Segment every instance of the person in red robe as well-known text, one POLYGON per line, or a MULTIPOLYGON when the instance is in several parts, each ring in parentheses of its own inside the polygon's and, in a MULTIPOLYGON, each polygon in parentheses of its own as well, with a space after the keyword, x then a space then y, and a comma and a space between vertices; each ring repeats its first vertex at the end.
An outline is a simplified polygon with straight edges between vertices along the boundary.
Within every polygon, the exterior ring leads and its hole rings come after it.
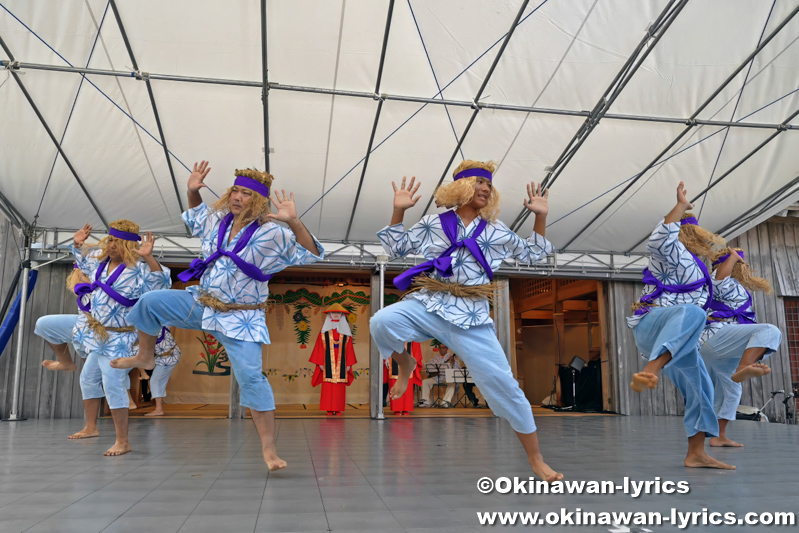
MULTIPOLYGON (((409 416, 410 411, 414 410, 414 385, 421 386, 422 382, 420 371, 422 364, 422 356, 421 347, 418 342, 408 342, 405 349, 413 356, 416 361, 416 365, 409 379, 408 387, 403 395, 398 399, 390 399, 390 409, 396 415, 409 416)), ((384 371, 384 383, 388 383, 389 389, 393 387, 398 378, 398 365, 391 357, 385 361, 386 367, 384 371)))
POLYGON ((352 367, 357 361, 353 347, 352 336, 347 318, 349 311, 341 305, 336 303, 325 309, 326 320, 318 337, 309 361, 317 366, 312 379, 312 386, 322 385, 321 389, 320 410, 326 411, 328 416, 337 415, 342 415, 346 405, 346 388, 353 382, 354 378, 352 367))

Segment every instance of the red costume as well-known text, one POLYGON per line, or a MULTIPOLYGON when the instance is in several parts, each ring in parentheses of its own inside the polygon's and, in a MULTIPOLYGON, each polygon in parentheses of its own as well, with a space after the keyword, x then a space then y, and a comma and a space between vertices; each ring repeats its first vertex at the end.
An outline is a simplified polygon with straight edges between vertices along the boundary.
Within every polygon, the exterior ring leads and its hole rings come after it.
MULTIPOLYGON (((312 387, 322 383, 320 405, 320 410, 327 411, 328 415, 339 414, 345 410, 346 402, 346 387, 350 385, 354 379, 351 367, 357 363, 351 336, 339 333, 337 321, 346 321, 346 310, 338 304, 334 304, 324 313, 343 313, 339 320, 331 319, 330 314, 326 320, 327 325, 329 320, 336 329, 323 330, 318 337, 309 361, 317 366, 312 379, 312 387)), ((349 334, 349 328, 345 326, 344 330, 349 334)))
MULTIPOLYGON (((416 361, 416 365, 410 377, 408 386, 403 396, 396 400, 390 399, 390 409, 395 414, 399 414, 406 415, 414 409, 414 385, 421 386, 422 382, 420 371, 422 360, 421 345, 417 342, 412 342, 406 343, 406 350, 413 356, 416 361)), ((386 360, 386 369, 384 372, 384 383, 389 383, 389 392, 398 379, 398 365, 393 361, 393 357, 386 360)))

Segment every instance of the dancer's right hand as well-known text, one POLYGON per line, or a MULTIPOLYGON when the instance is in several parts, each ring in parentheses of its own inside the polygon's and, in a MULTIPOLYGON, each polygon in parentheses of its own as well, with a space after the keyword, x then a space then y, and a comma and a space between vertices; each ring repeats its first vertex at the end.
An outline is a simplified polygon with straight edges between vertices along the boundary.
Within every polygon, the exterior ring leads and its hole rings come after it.
POLYGON ((201 161, 199 164, 195 162, 193 169, 193 171, 188 180, 188 190, 191 192, 197 192, 202 188, 207 187, 203 181, 211 169, 208 165, 208 161, 201 161))
POLYGON ((406 189, 406 177, 404 176, 401 183, 401 187, 398 189, 395 182, 391 181, 394 191, 393 209, 399 211, 404 211, 415 206, 418 201, 421 197, 421 195, 414 196, 422 183, 417 182, 414 187, 415 177, 412 177, 406 189))
POLYGON ((83 246, 86 240, 89 236, 92 230, 92 228, 89 224, 85 224, 84 227, 79 230, 74 234, 73 239, 73 244, 77 247, 83 246))
POLYGON ((693 208, 693 204, 687 199, 687 190, 686 190, 683 182, 681 181, 677 188, 677 201, 680 206, 683 207, 686 211, 693 208))

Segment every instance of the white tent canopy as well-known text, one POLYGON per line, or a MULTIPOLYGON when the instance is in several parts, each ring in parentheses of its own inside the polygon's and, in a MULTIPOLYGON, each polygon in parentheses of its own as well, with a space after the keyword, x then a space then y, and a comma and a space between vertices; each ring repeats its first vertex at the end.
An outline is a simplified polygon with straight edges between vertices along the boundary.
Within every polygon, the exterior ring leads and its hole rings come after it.
POLYGON ((235 2, 218 0, 0 0, 0 118, 0 203, 7 214, 25 224, 64 231, 128 217, 152 232, 185 236, 179 215, 185 204, 185 181, 194 160, 209 159, 213 168, 206 183, 218 194, 231 184, 234 168, 269 166, 277 188, 292 189, 306 225, 323 241, 374 244, 376 231, 388 222, 392 199, 391 181, 414 175, 422 181, 423 198, 405 219, 414 222, 424 213, 437 182, 448 177, 462 158, 498 161, 494 184, 502 196, 502 219, 525 236, 532 230, 532 218, 518 220, 526 182, 545 179, 551 187, 547 237, 560 249, 601 253, 643 251, 642 239, 674 203, 674 186, 683 179, 692 197, 713 186, 695 201, 702 226, 732 236, 796 200, 799 184, 797 172, 799 92, 799 2, 734 0, 569 0, 498 1, 472 0, 252 0, 235 2), (262 19, 266 19, 266 59, 262 54, 262 19), (262 97, 267 62, 269 91, 262 97))

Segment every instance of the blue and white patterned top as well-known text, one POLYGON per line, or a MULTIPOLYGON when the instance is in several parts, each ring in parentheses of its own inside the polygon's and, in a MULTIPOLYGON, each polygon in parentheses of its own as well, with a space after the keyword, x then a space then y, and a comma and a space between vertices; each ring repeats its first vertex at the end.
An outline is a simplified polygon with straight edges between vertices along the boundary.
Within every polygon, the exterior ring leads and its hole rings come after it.
MULTIPOLYGON (((403 257, 409 254, 420 254, 429 260, 437 259, 450 245, 437 214, 426 215, 406 232, 402 224, 388 226, 379 231, 377 235, 386 251, 392 258, 403 257)), ((542 236, 535 233, 527 240, 522 239, 501 222, 489 223, 476 240, 492 270, 497 270, 505 259, 515 259, 528 264, 540 261, 554 250, 552 244, 542 236)), ((451 323, 463 329, 491 323, 489 301, 481 298, 460 298, 446 292, 431 292, 424 289, 407 294, 405 298, 415 299, 425 304, 427 311, 435 313, 451 323)), ((486 273, 468 249, 462 246, 453 253, 452 277, 442 278, 435 271, 430 275, 441 281, 466 285, 482 285, 490 282, 486 273)), ((466 227, 458 216, 458 240, 471 236, 480 222, 479 216, 466 227)))
MULTIPOLYGON (((656 226, 649 239, 647 249, 651 254, 648 267, 654 277, 667 285, 689 284, 704 279, 704 274, 691 254, 679 240, 680 222, 666 224, 664 220, 656 226)), ((664 307, 685 304, 695 304, 701 307, 707 302, 708 292, 707 284, 700 288, 686 293, 677 293, 665 291, 652 303, 658 306, 664 307)), ((645 315, 634 315, 626 318, 628 327, 633 328, 638 324, 645 315)), ((642 292, 642 297, 654 292, 656 287, 652 285, 645 285, 642 292)))
MULTIPOLYGON (((749 298, 749 294, 739 281, 730 276, 720 280, 713 278, 714 294, 714 300, 724 303, 731 309, 735 310, 748 302, 749 298)), ((736 317, 729 317, 712 321, 707 324, 700 338, 701 343, 707 342, 711 336, 726 325, 738 323, 736 317)), ((709 310, 709 318, 713 316, 713 310, 709 310)))
MULTIPOLYGON (((311 264, 324 258, 324 249, 314 236, 314 242, 320 253, 317 257, 298 243, 292 231, 269 221, 257 229, 249 242, 238 255, 244 260, 257 266, 266 274, 274 274, 291 266, 311 264)), ((227 304, 257 304, 265 302, 269 297, 268 281, 260 282, 249 277, 237 267, 229 257, 222 256, 206 269, 198 285, 186 288, 197 299, 202 291, 227 304)), ((264 309, 220 312, 204 306, 202 324, 203 330, 211 332, 216 331, 235 339, 270 344, 264 309)), ((222 220, 227 212, 212 211, 204 203, 183 213, 181 217, 193 235, 202 237, 202 255, 206 259, 216 251, 217 235, 222 220)), ((225 234, 226 249, 231 251, 244 231, 244 227, 228 244, 230 227, 225 234)))
POLYGON ((76 322, 72 332, 72 337, 71 341, 76 352, 82 359, 87 358, 88 354, 83 347, 83 343, 88 330, 90 329, 88 326, 88 319, 86 313, 82 312, 78 312, 76 322))
MULTIPOLYGON (((170 270, 162 265, 162 271, 153 272, 144 261, 139 261, 132 267, 128 266, 112 286, 121 296, 130 299, 139 299, 144 293, 154 290, 169 289, 171 285, 170 270)), ((85 351, 89 353, 98 352, 111 358, 130 357, 134 343, 139 339, 137 332, 108 332, 109 336, 108 340, 99 339, 91 328, 83 326, 80 340, 85 351)), ((127 317, 132 307, 125 307, 114 300, 101 289, 91 292, 91 315, 106 327, 130 327, 127 317)), ((101 252, 95 248, 84 254, 81 249, 71 245, 70 249, 75 257, 78 268, 93 281, 95 277, 95 273, 100 264, 98 258, 101 252)), ((101 281, 107 281, 113 271, 107 265, 101 276, 101 281)))

